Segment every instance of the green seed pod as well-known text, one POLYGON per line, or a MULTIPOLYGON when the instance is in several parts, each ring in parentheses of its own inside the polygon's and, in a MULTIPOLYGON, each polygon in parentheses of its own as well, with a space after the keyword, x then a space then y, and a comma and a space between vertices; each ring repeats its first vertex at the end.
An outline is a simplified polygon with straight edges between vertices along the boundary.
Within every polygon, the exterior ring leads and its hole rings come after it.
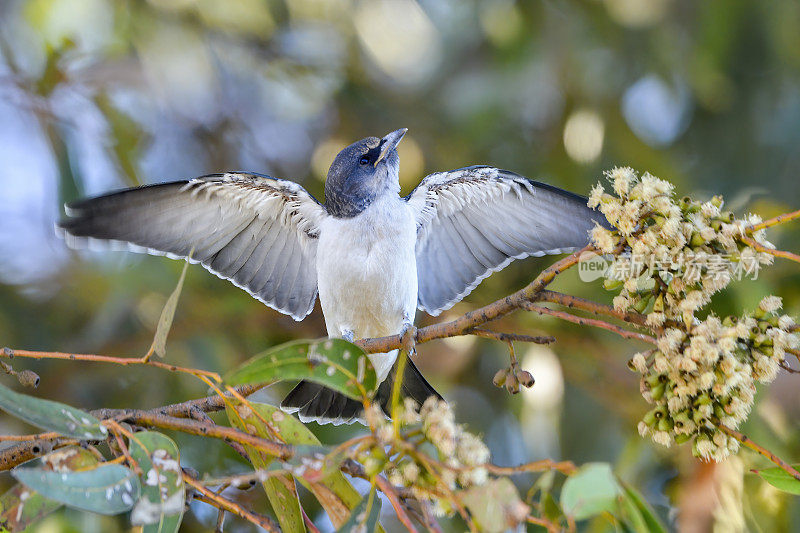
MULTIPOLYGON (((651 388, 657 385, 666 381, 667 379, 666 375, 654 373, 649 373, 645 378, 647 385, 651 388)), ((657 351, 654 356, 658 357, 661 353, 657 351)))
POLYGON ((703 414, 699 411, 695 410, 692 414, 692 420, 699 426, 703 426, 706 424, 707 420, 703 414))
POLYGON ((689 441, 692 437, 691 435, 685 434, 679 434, 674 437, 676 444, 684 444, 684 443, 689 441))
POLYGON ((660 293, 656 298, 653 305, 653 311, 655 312, 659 312, 659 313, 663 312, 665 307, 664 302, 664 298, 663 294, 660 293))
POLYGON ((633 307, 636 311, 640 313, 644 313, 644 312, 651 300, 651 296, 647 296, 640 299, 634 303, 633 307))
POLYGON ((645 414, 642 420, 645 424, 651 428, 655 426, 657 419, 656 413, 658 410, 657 408, 649 411, 645 414))
POLYGON ((624 282, 621 280, 606 278, 603 282, 603 287, 607 290, 613 291, 617 290, 623 286, 624 282))
POLYGON ((650 389, 650 394, 654 401, 658 401, 665 395, 666 384, 660 382, 650 389))
POLYGON ((383 468, 385 464, 385 459, 380 459, 374 456, 369 458, 365 461, 364 466, 365 472, 370 478, 382 472, 383 468))
POLYGON ((704 392, 705 393, 700 394, 697 398, 696 397, 693 403, 696 406, 712 404, 712 400, 709 395, 709 394, 704 392))
POLYGON ((667 417, 663 417, 665 418, 660 419, 657 424, 658 430, 662 431, 666 431, 668 432, 673 430, 674 425, 672 420, 667 417))
POLYGON ((696 248, 701 247, 706 244, 706 240, 702 238, 699 232, 694 232, 691 236, 689 243, 692 248, 696 248))
POLYGON ((760 351, 765 355, 769 357, 773 357, 774 355, 774 350, 772 346, 770 345, 764 345, 760 346, 760 351))
POLYGON ((724 203, 722 196, 718 195, 716 195, 711 198, 710 203, 716 207, 721 208, 724 203))
POLYGON ((719 419, 721 419, 727 416, 727 414, 723 406, 719 404, 718 404, 714 406, 714 415, 719 419))

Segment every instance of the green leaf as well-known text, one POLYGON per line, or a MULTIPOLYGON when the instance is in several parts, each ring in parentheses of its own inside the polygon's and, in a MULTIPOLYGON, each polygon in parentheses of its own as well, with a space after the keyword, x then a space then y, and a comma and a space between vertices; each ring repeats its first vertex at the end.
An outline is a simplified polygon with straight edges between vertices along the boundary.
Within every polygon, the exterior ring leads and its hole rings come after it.
POLYGON ((646 533, 666 533, 667 530, 655 513, 652 508, 645 500, 638 491, 628 484, 622 483, 625 493, 624 504, 629 510, 636 525, 632 524, 634 530, 646 533))
MULTIPOLYGON (((785 492, 796 495, 800 495, 800 481, 795 478, 778 467, 774 467, 758 471, 759 476, 773 486, 785 492)), ((796 469, 800 468, 800 465, 792 465, 796 469)))
POLYGON ((373 533, 378 525, 382 501, 376 492, 374 485, 369 492, 352 511, 348 520, 337 531, 340 533, 346 533, 354 531, 359 531, 365 533, 373 533))
POLYGON ((589 518, 605 511, 612 512, 616 510, 618 497, 622 494, 622 490, 608 463, 589 463, 582 467, 565 481, 561 495, 561 505, 564 512, 577 520, 581 520, 589 518))
MULTIPOLYGON (((294 480, 290 474, 283 474, 268 477, 262 484, 283 532, 306 532, 305 524, 294 480)), ((229 419, 233 425, 249 433, 266 438, 274 439, 279 433, 279 428, 289 416, 278 409, 268 405, 249 402, 245 404, 238 404, 235 408, 230 405, 226 406, 226 411, 229 419)), ((246 450, 254 467, 261 470, 267 469, 275 458, 254 448, 246 446, 246 450)))
MULTIPOLYGON (((13 532, 22 531, 62 506, 60 502, 46 498, 37 492, 21 484, 16 484, 0 497, 0 527, 4 527, 13 532)), ((42 458, 28 462, 27 465, 39 465, 50 470, 56 469, 60 471, 85 469, 98 463, 97 458, 89 451, 79 447, 64 447, 42 458)))
POLYGON ((0 407, 8 413, 44 430, 53 431, 65 436, 83 440, 102 440, 106 438, 107 432, 106 428, 102 426, 97 418, 85 412, 62 403, 41 399, 16 392, 0 384, 0 407))
POLYGON ((480 530, 492 533, 499 533, 516 527, 523 522, 531 509, 520 498, 514 484, 507 478, 491 479, 482 485, 473 487, 463 492, 461 500, 471 513, 480 530))
POLYGON ((144 431, 133 434, 129 441, 129 448, 131 455, 142 471, 141 480, 142 493, 131 514, 131 522, 135 525, 143 525, 143 533, 174 533, 178 531, 183 515, 185 500, 185 488, 180 466, 179 447, 168 437, 158 432, 144 431))
POLYGON ((140 489, 138 478, 130 469, 118 464, 101 464, 89 470, 63 472, 47 470, 43 467, 17 467, 11 471, 12 476, 27 487, 38 492, 43 496, 77 509, 87 511, 110 515, 118 514, 131 509, 139 497, 140 489))
POLYGON ((377 389, 377 378, 373 367, 365 353, 358 346, 341 339, 322 339, 315 341, 295 341, 278 346, 260 354, 245 363, 225 378, 230 384, 265 383, 288 379, 305 379, 324 385, 349 397, 359 399, 377 389))
POLYGON ((194 250, 191 250, 184 265, 176 287, 168 298, 162 310, 152 344, 147 354, 155 353, 160 357, 164 357, 166 353, 166 342, 174 317, 178 302, 185 278, 190 259, 194 250))
MULTIPOLYGON (((248 432, 267 438, 277 439, 299 447, 301 455, 306 456, 312 450, 323 451, 319 441, 313 433, 297 419, 274 406, 251 401, 246 405, 226 408, 232 424, 248 432)), ((361 500, 361 496, 352 486, 338 468, 331 468, 329 464, 323 464, 322 469, 315 477, 309 471, 297 480, 312 493, 328 514, 335 527, 339 527, 347 521, 351 513, 361 500)), ((261 456, 259 460, 274 459, 256 450, 248 449, 251 459, 261 456)))

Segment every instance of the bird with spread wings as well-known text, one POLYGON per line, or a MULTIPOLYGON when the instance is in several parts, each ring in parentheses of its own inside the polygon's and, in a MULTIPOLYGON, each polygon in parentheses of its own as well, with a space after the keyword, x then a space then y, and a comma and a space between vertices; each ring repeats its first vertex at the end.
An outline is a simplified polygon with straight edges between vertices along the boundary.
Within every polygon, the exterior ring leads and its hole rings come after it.
MULTIPOLYGON (((397 144, 406 130, 397 130, 382 138, 369 137, 344 149, 332 164, 326 183, 326 204, 321 204, 298 183, 257 174, 233 172, 140 187, 68 204, 67 217, 59 226, 69 246, 76 247, 99 245, 178 258, 187 258, 233 283, 267 305, 300 321, 312 312, 319 293, 329 335, 353 339, 395 334, 412 325, 416 307, 436 316, 468 295, 483 279, 519 258, 569 252, 588 244, 588 233, 596 223, 604 224, 602 215, 589 209, 581 196, 490 166, 474 166, 428 175, 407 197, 399 197, 397 144)), ((361 416, 361 404, 317 384, 301 382, 282 404, 288 411, 298 411, 303 420, 349 422, 361 416)), ((403 393, 421 403, 429 396, 439 396, 411 363, 404 376, 403 393)), ((377 396, 385 405, 396 353, 370 355, 383 382, 377 396)))

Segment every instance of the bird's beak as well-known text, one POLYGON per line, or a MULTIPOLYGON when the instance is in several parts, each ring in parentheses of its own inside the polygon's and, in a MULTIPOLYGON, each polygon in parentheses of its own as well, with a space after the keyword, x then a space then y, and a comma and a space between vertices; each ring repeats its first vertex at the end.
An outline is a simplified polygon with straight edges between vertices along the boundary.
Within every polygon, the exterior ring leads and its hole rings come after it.
POLYGON ((381 162, 391 150, 395 148, 408 130, 407 128, 401 128, 386 135, 382 140, 382 148, 379 157, 375 160, 374 166, 381 162))

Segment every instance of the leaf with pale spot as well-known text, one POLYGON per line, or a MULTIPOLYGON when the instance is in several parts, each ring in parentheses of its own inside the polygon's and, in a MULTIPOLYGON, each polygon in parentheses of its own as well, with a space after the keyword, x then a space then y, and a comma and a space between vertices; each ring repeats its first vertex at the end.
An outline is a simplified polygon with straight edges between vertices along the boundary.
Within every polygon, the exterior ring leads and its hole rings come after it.
POLYGON ((61 472, 47 470, 43 467, 34 467, 20 466, 11 471, 12 476, 27 487, 38 492, 45 497, 59 502, 76 509, 108 515, 118 514, 131 509, 139 497, 140 491, 139 481, 134 472, 122 465, 102 463, 94 468, 86 470, 61 472))
POLYGON ((178 531, 183 515, 185 499, 185 488, 180 466, 179 450, 174 441, 161 433, 149 431, 141 431, 133 434, 129 439, 129 451, 141 470, 141 496, 131 513, 131 522, 135 525, 144 525, 142 533, 174 533, 178 531))
MULTIPOLYGON (((11 532, 22 531, 62 506, 62 503, 46 498, 39 493, 18 482, 0 497, 0 523, 11 532)), ((98 459, 88 450, 76 446, 62 448, 43 457, 26 463, 27 466, 38 466, 48 470, 71 471, 84 469, 92 467, 98 463, 98 459)))
POLYGON ((290 379, 302 379, 315 382, 337 391, 351 398, 359 399, 375 390, 377 386, 377 377, 373 367, 365 353, 358 346, 341 339, 323 339, 315 341, 293 341, 273 348, 254 357, 227 376, 226 380, 231 384, 266 383, 290 379))

